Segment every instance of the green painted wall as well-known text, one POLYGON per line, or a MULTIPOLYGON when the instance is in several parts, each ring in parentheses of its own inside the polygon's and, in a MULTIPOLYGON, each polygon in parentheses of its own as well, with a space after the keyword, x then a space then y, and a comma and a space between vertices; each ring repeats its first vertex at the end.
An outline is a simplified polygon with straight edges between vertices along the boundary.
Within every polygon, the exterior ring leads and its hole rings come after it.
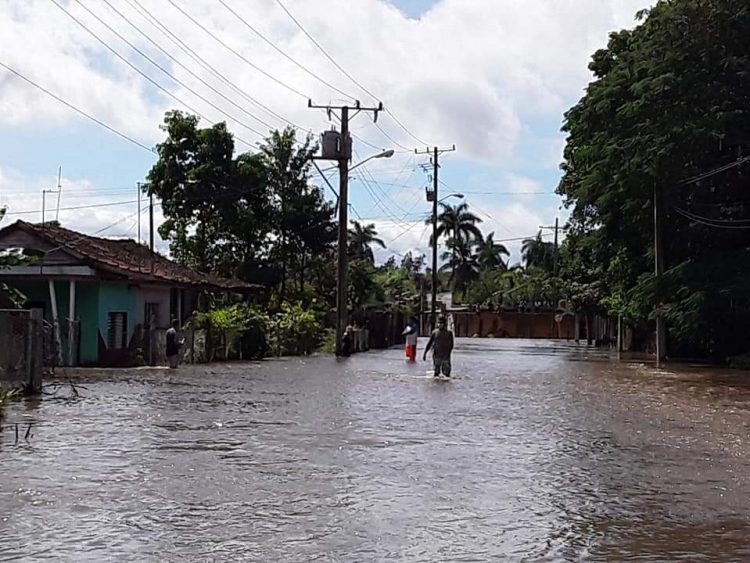
POLYGON ((98 322, 99 300, 99 283, 82 283, 78 282, 76 289, 76 314, 80 321, 81 332, 80 333, 80 355, 79 360, 81 364, 89 364, 96 363, 98 359, 98 322))
MULTIPOLYGON (((76 304, 75 317, 81 321, 80 334, 79 362, 83 364, 97 363, 98 357, 99 303, 98 298, 99 282, 85 282, 77 281, 76 286, 76 304)), ((44 317, 48 322, 52 322, 52 310, 48 284, 46 281, 26 281, 12 283, 13 285, 26 296, 29 302, 44 303, 44 317)), ((70 287, 68 281, 56 281, 55 289, 58 306, 58 313, 61 318, 67 318, 69 313, 69 297, 70 287)))
POLYGON ((126 284, 110 283, 102 283, 99 287, 98 328, 104 340, 106 341, 108 330, 108 316, 110 312, 127 312, 128 327, 127 338, 129 343, 135 330, 136 318, 137 294, 137 288, 130 287, 126 284))

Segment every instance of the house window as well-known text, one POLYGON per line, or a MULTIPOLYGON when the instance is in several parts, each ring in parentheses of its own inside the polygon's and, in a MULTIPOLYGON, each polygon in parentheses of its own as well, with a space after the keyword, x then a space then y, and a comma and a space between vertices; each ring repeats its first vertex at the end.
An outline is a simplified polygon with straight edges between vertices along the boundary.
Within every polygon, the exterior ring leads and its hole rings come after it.
POLYGON ((108 315, 108 337, 107 344, 109 349, 122 349, 127 348, 127 312, 110 312, 108 315))

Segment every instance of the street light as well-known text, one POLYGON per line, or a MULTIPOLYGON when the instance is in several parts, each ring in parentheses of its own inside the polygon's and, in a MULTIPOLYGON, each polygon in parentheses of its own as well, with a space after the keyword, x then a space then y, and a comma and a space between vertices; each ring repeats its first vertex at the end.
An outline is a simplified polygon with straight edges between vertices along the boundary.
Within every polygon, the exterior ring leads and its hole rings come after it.
MULTIPOLYGON (((384 158, 389 158, 393 156, 395 152, 393 149, 388 149, 381 152, 368 157, 356 164, 348 168, 349 172, 358 167, 373 159, 384 158)), ((340 168, 337 166, 327 168, 323 169, 318 168, 318 170, 321 174, 321 175, 325 172, 334 170, 340 168)))
POLYGON ((437 250, 438 246, 437 223, 437 215, 438 203, 441 203, 445 200, 454 197, 460 199, 464 199, 464 194, 458 193, 452 193, 438 200, 433 200, 432 220, 433 232, 432 238, 433 242, 432 255, 432 283, 431 306, 431 320, 432 328, 435 327, 437 300, 437 285, 438 275, 437 277, 438 263, 437 250))
POLYGON ((438 201, 438 203, 442 203, 443 201, 452 197, 455 197, 459 199, 463 199, 465 197, 464 194, 460 193, 454 193, 446 196, 442 198, 438 201))

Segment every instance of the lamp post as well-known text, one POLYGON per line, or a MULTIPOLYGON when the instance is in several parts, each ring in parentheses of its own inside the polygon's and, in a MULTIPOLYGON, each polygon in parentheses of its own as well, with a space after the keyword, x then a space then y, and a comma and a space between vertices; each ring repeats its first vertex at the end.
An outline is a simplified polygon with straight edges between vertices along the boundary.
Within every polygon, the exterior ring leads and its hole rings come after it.
POLYGON ((438 203, 442 203, 443 201, 452 197, 463 199, 464 195, 460 193, 452 193, 439 199, 436 197, 433 198, 432 223, 433 230, 432 241, 432 282, 431 305, 431 328, 434 329, 436 322, 437 295, 438 269, 438 262, 437 251, 438 245, 437 222, 437 217, 438 203))

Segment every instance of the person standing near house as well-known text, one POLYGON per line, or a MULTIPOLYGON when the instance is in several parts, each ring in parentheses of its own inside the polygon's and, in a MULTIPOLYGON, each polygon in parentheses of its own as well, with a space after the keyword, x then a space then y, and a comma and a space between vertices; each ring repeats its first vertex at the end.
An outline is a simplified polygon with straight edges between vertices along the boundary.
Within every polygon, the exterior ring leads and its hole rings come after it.
POLYGON ((437 321, 437 328, 433 330, 424 352, 422 359, 426 361, 427 354, 432 348, 433 352, 434 376, 438 377, 442 374, 447 377, 451 377, 451 355, 454 345, 454 339, 453 334, 447 327, 447 321, 444 315, 440 315, 437 321))
POLYGON ((417 321, 413 318, 411 318, 402 334, 405 335, 405 351, 408 362, 416 362, 418 339, 418 328, 417 321))
POLYGON ((166 332, 166 355, 170 369, 177 369, 179 362, 179 353, 181 342, 178 331, 179 327, 179 323, 176 319, 172 321, 171 327, 166 332))

